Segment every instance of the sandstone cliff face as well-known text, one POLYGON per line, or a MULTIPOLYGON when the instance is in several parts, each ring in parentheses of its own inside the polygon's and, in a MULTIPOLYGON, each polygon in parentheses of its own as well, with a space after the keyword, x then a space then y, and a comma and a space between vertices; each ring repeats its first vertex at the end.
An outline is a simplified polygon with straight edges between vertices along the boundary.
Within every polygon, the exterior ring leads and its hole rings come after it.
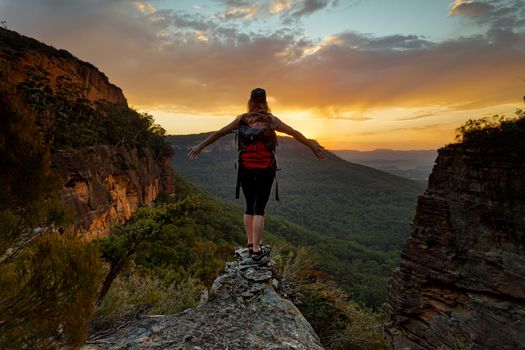
POLYGON ((154 201, 161 191, 169 193, 174 193, 172 172, 170 166, 171 154, 163 155, 160 160, 148 149, 136 149, 128 150, 122 147, 113 147, 105 145, 101 145, 77 150, 57 150, 52 156, 53 167, 62 179, 63 187, 61 193, 62 202, 70 209, 77 229, 87 230, 89 239, 107 235, 110 226, 115 223, 120 223, 130 218, 135 210, 154 201))
POLYGON ((15 86, 32 81, 38 81, 40 86, 44 82, 51 94, 61 95, 69 100, 84 99, 92 103, 102 100, 115 104, 127 106, 127 102, 120 88, 110 83, 107 77, 94 66, 78 59, 65 50, 56 50, 34 39, 28 38, 0 27, 0 61, 4 67, 6 80, 15 86))
POLYGON ((494 152, 484 149, 455 144, 441 149, 429 181, 428 189, 419 199, 416 214, 412 224, 412 234, 402 254, 400 267, 394 271, 389 282, 388 298, 385 309, 389 318, 384 330, 392 345, 397 349, 476 349, 525 349, 525 176, 525 155, 518 151, 494 152))
MULTIPOLYGON (((210 299, 194 309, 189 309, 179 314, 166 316, 146 316, 128 327, 98 338, 82 348, 83 350, 106 349, 169 349, 244 350, 248 349, 283 350, 323 350, 319 339, 310 325, 290 300, 283 297, 282 284, 277 276, 274 262, 270 260, 261 265, 241 265, 240 261, 228 262, 225 270, 215 281, 210 299)), ((247 253, 245 248, 237 251, 240 258, 247 253)))
MULTIPOLYGON (((105 145, 72 148, 59 143, 54 145, 57 125, 52 122, 56 115, 66 115, 70 118, 59 126, 63 134, 75 123, 88 116, 82 115, 71 106, 81 102, 95 109, 98 102, 108 102, 112 108, 127 109, 127 102, 120 88, 110 83, 107 77, 94 66, 78 59, 66 51, 56 49, 38 41, 0 27, 0 77, 24 97, 29 109, 35 112, 43 129, 46 131, 52 147, 52 166, 62 181, 61 199, 71 212, 75 228, 87 231, 88 239, 107 235, 110 225, 128 220, 137 208, 151 203, 161 191, 174 193, 172 171, 170 164, 172 149, 159 156, 150 149, 138 147, 128 148, 105 145), (58 105, 55 100, 61 100, 58 105)), ((80 134, 87 138, 94 132, 86 121, 80 134)))

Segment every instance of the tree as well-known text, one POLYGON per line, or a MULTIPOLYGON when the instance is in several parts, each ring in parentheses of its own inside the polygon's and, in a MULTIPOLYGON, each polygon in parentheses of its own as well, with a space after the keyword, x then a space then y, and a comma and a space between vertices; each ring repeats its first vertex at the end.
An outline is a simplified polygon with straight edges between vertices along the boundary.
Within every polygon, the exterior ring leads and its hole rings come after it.
POLYGON ((152 207, 144 207, 139 209, 127 223, 113 226, 109 236, 98 241, 101 247, 103 259, 108 262, 110 266, 109 271, 104 281, 97 302, 99 306, 108 291, 112 283, 117 276, 129 262, 132 256, 136 253, 139 246, 144 242, 150 242, 155 240, 162 232, 162 227, 166 224, 183 225, 190 220, 189 214, 198 208, 198 204, 195 199, 190 197, 173 203, 162 203, 152 207))

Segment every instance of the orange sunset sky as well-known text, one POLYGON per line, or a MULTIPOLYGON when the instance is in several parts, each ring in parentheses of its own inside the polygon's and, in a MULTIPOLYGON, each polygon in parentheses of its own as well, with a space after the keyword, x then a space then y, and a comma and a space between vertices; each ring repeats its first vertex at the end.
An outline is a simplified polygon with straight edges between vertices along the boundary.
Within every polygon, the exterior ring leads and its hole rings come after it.
POLYGON ((272 111, 284 121, 329 149, 434 149, 453 141, 455 129, 468 119, 499 114, 512 115, 516 107, 522 107, 525 88, 525 2, 521 0, 215 0, 190 1, 170 0, 133 1, 127 0, 0 0, 0 18, 8 28, 69 51, 81 59, 92 63, 108 75, 110 81, 122 88, 132 107, 149 113, 171 134, 198 133, 218 129, 243 112, 251 89, 258 86, 266 89, 272 111))

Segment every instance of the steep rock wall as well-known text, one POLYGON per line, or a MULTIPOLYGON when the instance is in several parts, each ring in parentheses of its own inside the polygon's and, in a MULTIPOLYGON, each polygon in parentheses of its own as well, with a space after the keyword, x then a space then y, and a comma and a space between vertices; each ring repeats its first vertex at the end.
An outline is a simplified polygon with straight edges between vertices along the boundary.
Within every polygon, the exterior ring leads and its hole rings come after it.
POLYGON ((403 251, 400 266, 394 271, 388 284, 388 297, 385 308, 390 320, 385 325, 386 335, 395 349, 497 349, 525 349, 525 173, 524 152, 511 147, 505 150, 471 147, 455 144, 441 149, 429 181, 428 189, 419 199, 416 214, 412 224, 412 233, 403 251))
POLYGON ((32 81, 38 81, 40 86, 44 82, 47 89, 51 89, 50 93, 63 96, 70 100, 84 99, 92 103, 102 100, 119 105, 127 106, 127 102, 120 88, 110 83, 106 75, 98 70, 95 66, 78 59, 65 50, 57 50, 34 39, 29 38, 0 27, 0 61, 3 65, 4 74, 7 81, 15 86, 32 81))
MULTIPOLYGON (((54 143, 52 149, 52 166, 62 182, 61 197, 62 201, 70 211, 76 229, 86 230, 88 238, 107 235, 110 225, 127 220, 139 207, 150 204, 161 192, 174 193, 173 177, 170 162, 173 151, 168 148, 164 149, 165 154, 157 155, 150 149, 129 149, 105 145, 100 145, 75 149, 54 143)), ((79 101, 93 107, 100 102, 109 102, 112 107, 126 109, 127 102, 120 88, 110 83, 106 75, 89 63, 80 60, 64 50, 58 50, 36 40, 0 27, 0 76, 21 95, 26 97, 25 103, 30 100, 38 105, 38 118, 44 129, 48 128, 49 139, 54 139, 53 123, 44 119, 54 118, 56 106, 51 102, 56 98, 66 105, 63 112, 74 114, 75 108, 69 108, 79 101), (44 91, 47 99, 39 100, 44 91)), ((28 109, 36 111, 35 107, 29 103, 28 109)), ((69 124, 60 126, 67 129, 69 124)))
POLYGON ((60 177, 63 184, 61 195, 62 201, 72 213, 76 228, 86 230, 89 238, 107 235, 109 228, 112 224, 125 221, 140 207, 149 204, 156 199, 159 193, 163 191, 169 193, 174 193, 172 170, 170 166, 171 155, 167 154, 158 158, 148 149, 136 149, 128 150, 122 147, 113 147, 105 145, 101 145, 77 150, 59 150, 53 153, 52 158, 53 167, 60 177))

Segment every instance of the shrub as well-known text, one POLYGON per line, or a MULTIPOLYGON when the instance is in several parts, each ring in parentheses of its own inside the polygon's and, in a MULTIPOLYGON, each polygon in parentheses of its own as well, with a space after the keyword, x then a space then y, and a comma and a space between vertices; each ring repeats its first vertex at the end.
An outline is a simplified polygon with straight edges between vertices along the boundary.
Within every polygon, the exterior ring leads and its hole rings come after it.
POLYGON ((87 336, 87 325, 93 314, 96 298, 101 281, 102 273, 98 248, 93 244, 87 243, 71 233, 63 234, 50 230, 35 239, 11 261, 0 265, 0 279, 2 286, 0 293, 0 349, 37 348, 53 347, 57 342, 70 345, 78 345, 84 341, 87 336))
POLYGON ((315 269, 316 257, 309 248, 301 247, 295 251, 281 252, 274 257, 282 273, 293 285, 296 293, 301 303, 297 307, 310 323, 320 338, 323 345, 329 350, 350 349, 389 349, 382 333, 383 314, 369 310, 352 301, 347 293, 338 287, 336 283, 326 274, 315 269))
POLYGON ((189 308, 195 307, 199 300, 203 287, 198 280, 183 270, 165 269, 150 269, 140 270, 134 266, 130 271, 119 276, 112 285, 102 303, 97 309, 95 317, 92 323, 92 330, 96 332, 114 327, 138 313, 147 311, 152 314, 174 314, 189 308))
POLYGON ((525 150, 525 110, 517 109, 516 116, 511 117, 496 115, 489 117, 469 120, 463 125, 456 130, 456 140, 467 145, 475 145, 487 149, 510 151, 515 150, 521 151, 525 150))
POLYGON ((153 242, 161 236, 163 227, 167 224, 178 225, 184 225, 190 220, 189 213, 193 211, 198 207, 198 203, 192 198, 188 197, 186 199, 171 203, 161 203, 153 207, 145 207, 138 209, 128 223, 112 226, 110 236, 97 241, 102 250, 102 256, 105 261, 109 263, 110 267, 109 271, 104 281, 98 301, 99 305, 108 291, 113 281, 117 276, 126 266, 130 261, 141 245, 149 242, 153 242))

